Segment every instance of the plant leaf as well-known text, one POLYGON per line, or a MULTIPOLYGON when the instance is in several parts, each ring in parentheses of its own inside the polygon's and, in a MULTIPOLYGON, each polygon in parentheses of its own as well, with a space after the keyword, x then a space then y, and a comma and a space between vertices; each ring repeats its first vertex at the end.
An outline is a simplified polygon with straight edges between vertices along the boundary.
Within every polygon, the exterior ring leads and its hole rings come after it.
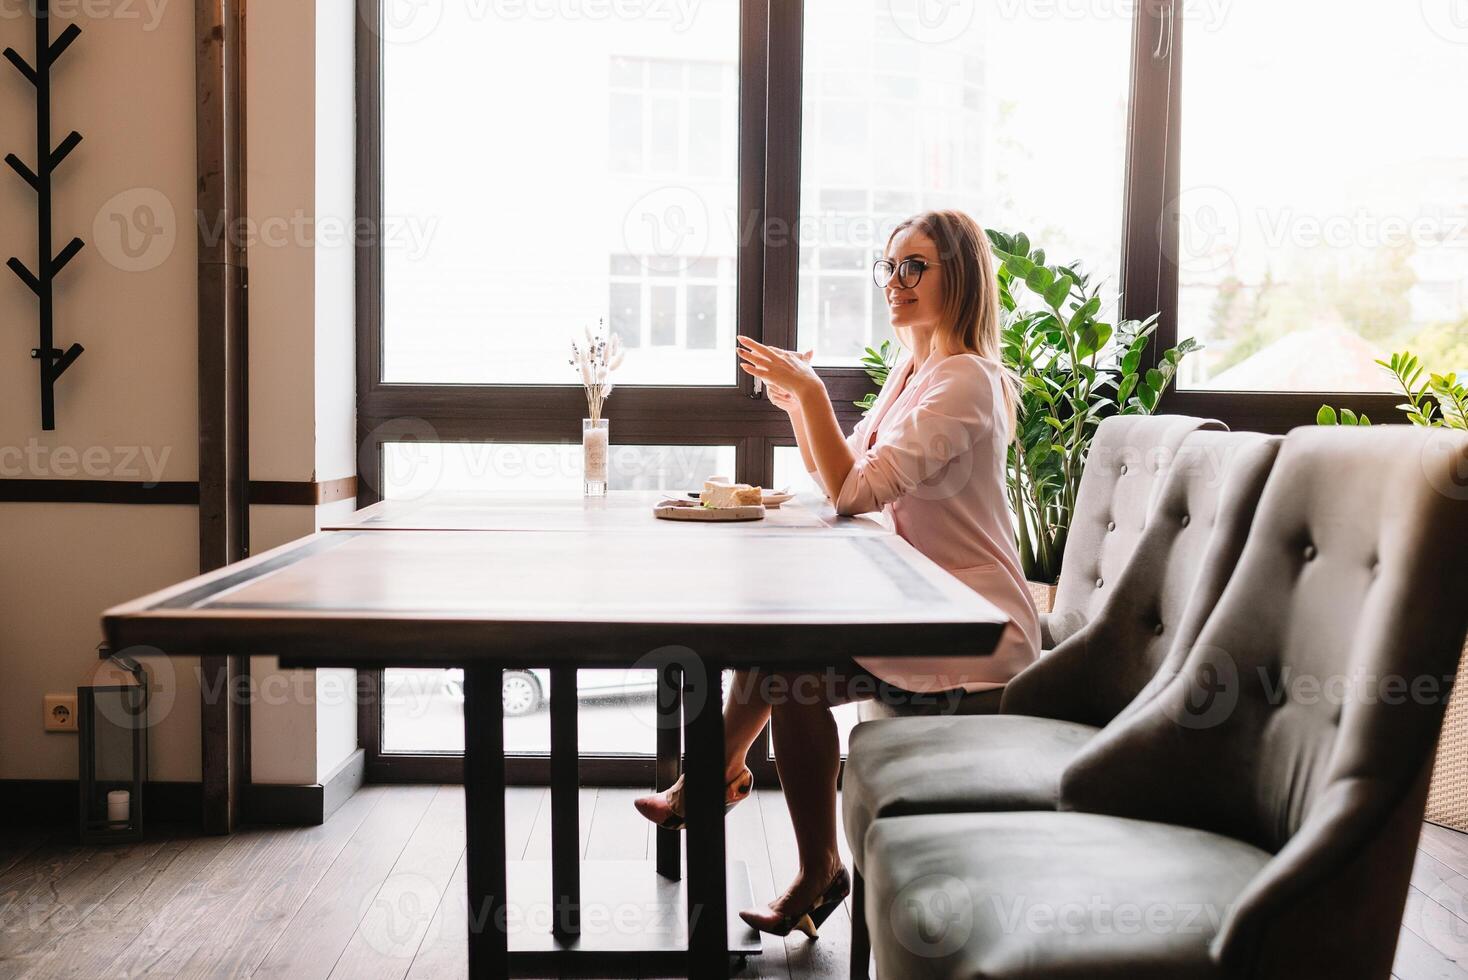
POLYGON ((1062 273, 1044 293, 1044 297, 1048 305, 1058 310, 1069 296, 1074 285, 1074 281, 1062 273))

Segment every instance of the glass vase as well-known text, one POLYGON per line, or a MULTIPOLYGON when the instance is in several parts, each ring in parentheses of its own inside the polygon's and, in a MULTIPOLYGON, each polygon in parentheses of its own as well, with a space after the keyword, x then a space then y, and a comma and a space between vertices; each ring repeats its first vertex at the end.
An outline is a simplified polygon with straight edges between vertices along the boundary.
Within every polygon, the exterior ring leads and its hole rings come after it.
POLYGON ((608 419, 583 419, 582 430, 583 439, 584 493, 587 497, 605 497, 608 490, 609 426, 608 419))

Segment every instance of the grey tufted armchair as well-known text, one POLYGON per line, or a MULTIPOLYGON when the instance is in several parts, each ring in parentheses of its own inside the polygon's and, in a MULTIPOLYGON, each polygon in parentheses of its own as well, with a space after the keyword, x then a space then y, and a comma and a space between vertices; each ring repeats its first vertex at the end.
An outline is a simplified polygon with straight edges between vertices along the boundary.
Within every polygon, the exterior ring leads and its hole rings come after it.
POLYGON ((866 836, 867 911, 881 974, 888 977, 1348 978, 1389 976, 1441 718, 1468 624, 1468 563, 1468 438, 1459 433, 1380 425, 1367 429, 1300 429, 1290 434, 1279 453, 1240 560, 1217 605, 1176 670, 1162 674, 1152 695, 1091 740, 1063 773, 1059 812, 939 814, 880 818, 866 836))
POLYGON ((843 820, 855 867, 852 976, 864 976, 869 950, 859 910, 864 901, 864 841, 873 821, 900 814, 1054 809, 1058 801, 1061 774, 1101 727, 1136 704, 1157 675, 1171 657, 1185 653, 1223 589, 1240 554, 1281 439, 1257 434, 1197 431, 1185 441, 1156 497, 1148 527, 1139 539, 1131 561, 1115 578, 1113 590, 1089 623, 1010 682, 1004 693, 1002 715, 889 719, 860 724, 853 733, 843 781, 843 820))

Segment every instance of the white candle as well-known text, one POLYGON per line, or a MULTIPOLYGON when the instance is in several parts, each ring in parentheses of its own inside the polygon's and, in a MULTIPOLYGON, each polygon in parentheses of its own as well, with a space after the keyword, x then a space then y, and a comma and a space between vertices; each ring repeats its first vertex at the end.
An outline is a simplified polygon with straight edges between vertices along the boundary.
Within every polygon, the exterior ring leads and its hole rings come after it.
POLYGON ((609 434, 607 428, 589 428, 584 431, 584 453, 585 481, 604 484, 607 480, 609 434))
POLYGON ((126 827, 130 821, 130 792, 126 790, 114 790, 107 793, 107 808, 108 822, 115 827, 126 827))

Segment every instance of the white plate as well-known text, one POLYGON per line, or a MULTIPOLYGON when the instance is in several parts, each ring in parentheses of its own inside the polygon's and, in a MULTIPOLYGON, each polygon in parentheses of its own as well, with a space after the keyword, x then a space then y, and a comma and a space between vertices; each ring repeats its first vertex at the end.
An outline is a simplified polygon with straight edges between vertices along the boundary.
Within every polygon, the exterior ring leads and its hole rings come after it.
POLYGON ((795 493, 766 490, 762 495, 762 502, 763 506, 777 508, 782 504, 794 498, 795 493))

